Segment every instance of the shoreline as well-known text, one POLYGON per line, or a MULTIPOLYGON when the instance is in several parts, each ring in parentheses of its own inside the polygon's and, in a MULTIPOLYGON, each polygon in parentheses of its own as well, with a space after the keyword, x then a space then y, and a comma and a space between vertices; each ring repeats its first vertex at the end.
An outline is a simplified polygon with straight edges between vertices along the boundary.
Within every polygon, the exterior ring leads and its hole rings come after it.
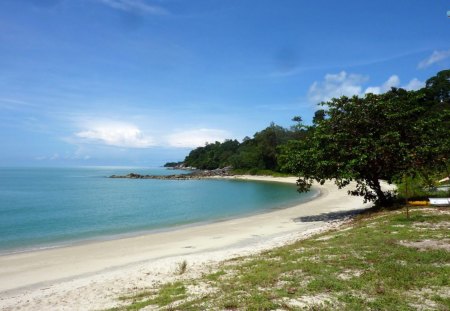
MULTIPOLYGON (((102 242, 120 240, 142 236, 162 233, 186 229, 192 227, 201 226, 229 221, 236 219, 250 217, 257 215, 290 208, 317 199, 321 194, 320 190, 319 190, 314 187, 311 190, 315 192, 311 197, 299 199, 299 202, 293 202, 281 204, 276 207, 269 208, 258 211, 253 211, 222 218, 217 218, 189 223, 184 223, 174 224, 169 226, 124 233, 117 233, 87 238, 76 239, 35 246, 34 247, 0 250, 0 257, 25 253, 30 253, 48 250, 72 247, 102 242)), ((267 180, 265 175, 260 179, 258 178, 262 176, 247 175, 231 175, 229 176, 212 176, 200 178, 196 180, 224 180, 222 179, 240 180, 252 182, 279 183, 292 184, 291 180, 267 180)))
MULTIPOLYGON (((369 204, 363 204, 361 198, 347 196, 346 190, 338 190, 333 183, 327 183, 323 186, 315 185, 322 195, 289 208, 271 210, 263 213, 174 230, 99 242, 0 256, 0 308, 8 310, 20 306, 24 309, 46 308, 53 298, 56 302, 64 299, 67 310, 84 304, 89 309, 106 308, 118 303, 114 298, 133 288, 144 288, 150 285, 152 281, 164 282, 170 280, 177 262, 187 259, 195 270, 208 263, 215 263, 238 256, 254 254, 260 251, 287 244, 304 237, 333 226, 325 216, 322 220, 306 220, 312 216, 317 216, 369 207, 369 204), (90 293, 97 293, 92 298, 88 298, 90 293), (80 296, 80 292, 87 293, 80 296)), ((260 176, 220 177, 247 180, 295 183, 296 177, 280 178, 260 176)))

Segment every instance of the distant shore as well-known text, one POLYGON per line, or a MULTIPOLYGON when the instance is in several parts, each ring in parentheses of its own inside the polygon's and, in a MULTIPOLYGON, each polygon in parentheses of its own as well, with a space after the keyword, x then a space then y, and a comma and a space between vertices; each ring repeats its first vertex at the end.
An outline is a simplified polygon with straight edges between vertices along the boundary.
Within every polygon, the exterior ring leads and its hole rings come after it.
MULTIPOLYGON (((174 272, 179 262, 186 260, 192 273, 202 273, 206 265, 211 265, 230 258, 255 253, 278 246, 288 244, 296 240, 337 225, 339 222, 332 222, 340 212, 350 212, 370 206, 362 203, 361 198, 348 196, 346 190, 338 190, 333 183, 313 186, 322 194, 314 200, 289 208, 246 217, 169 231, 109 241, 104 241, 54 249, 0 256, 0 310, 11 310, 19 308, 24 310, 47 309, 58 307, 58 309, 102 309, 117 305, 116 297, 137 288, 142 289, 156 282, 166 282, 176 279, 174 272)), ((233 178, 247 180, 295 183, 296 177, 282 178, 259 176, 229 176, 224 178, 233 178)))
POLYGON ((204 179, 214 177, 225 177, 236 176, 232 172, 231 166, 230 167, 222 168, 211 170, 191 170, 190 168, 190 173, 181 174, 161 175, 146 175, 134 173, 130 173, 125 175, 112 175, 108 178, 121 179, 147 179, 170 180, 183 180, 200 179, 204 179))

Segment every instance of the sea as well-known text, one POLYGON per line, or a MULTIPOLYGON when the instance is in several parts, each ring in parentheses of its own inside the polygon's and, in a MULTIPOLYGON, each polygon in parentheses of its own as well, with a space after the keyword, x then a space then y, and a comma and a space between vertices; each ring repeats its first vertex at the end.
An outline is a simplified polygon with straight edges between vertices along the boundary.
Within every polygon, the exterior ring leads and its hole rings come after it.
POLYGON ((132 172, 141 174, 164 175, 187 172, 155 168, 117 167, 78 167, 76 168, 0 168, 0 255, 42 249, 65 246, 92 241, 112 239, 174 229, 189 226, 220 221, 292 206, 311 199, 318 194, 313 191, 299 194, 294 185, 277 183, 218 179, 196 180, 168 180, 110 179, 110 175, 124 175, 132 172))

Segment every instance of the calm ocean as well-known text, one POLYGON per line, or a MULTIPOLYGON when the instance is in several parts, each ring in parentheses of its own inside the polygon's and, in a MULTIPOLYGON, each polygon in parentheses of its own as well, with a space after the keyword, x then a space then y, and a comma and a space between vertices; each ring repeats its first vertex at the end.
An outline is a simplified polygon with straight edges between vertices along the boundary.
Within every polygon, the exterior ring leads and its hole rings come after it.
POLYGON ((64 245, 87 240, 108 239, 126 235, 132 235, 150 231, 172 228, 176 226, 215 221, 289 206, 310 199, 315 193, 300 194, 296 192, 294 185, 274 183, 227 180, 186 180, 182 181, 156 180, 109 179, 105 177, 115 174, 126 174, 130 172, 145 174, 172 174, 176 171, 162 169, 130 168, 114 168, 96 167, 94 168, 0 168, 0 253, 5 253, 64 245))

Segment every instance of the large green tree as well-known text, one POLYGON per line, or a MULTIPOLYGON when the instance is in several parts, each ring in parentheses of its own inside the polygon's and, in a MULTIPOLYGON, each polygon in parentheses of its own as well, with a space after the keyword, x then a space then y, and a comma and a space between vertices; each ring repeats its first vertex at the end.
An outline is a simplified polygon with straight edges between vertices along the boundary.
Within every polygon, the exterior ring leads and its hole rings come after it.
POLYGON ((315 123, 307 128, 309 135, 304 139, 289 142, 284 151, 284 165, 285 169, 299 176, 298 183, 300 192, 308 190, 314 180, 322 184, 327 180, 333 180, 341 188, 347 186, 351 181, 356 181, 356 190, 349 191, 350 194, 363 196, 366 201, 375 201, 381 204, 387 204, 392 194, 382 190, 380 179, 390 183, 413 168, 417 170, 428 167, 435 167, 445 164, 449 149, 449 134, 442 125, 448 120, 448 109, 434 109, 441 101, 440 95, 445 93, 440 88, 438 100, 431 100, 430 90, 426 88, 418 91, 408 91, 401 89, 394 89, 384 94, 335 98, 326 103, 320 104, 325 108, 316 117, 315 123))

